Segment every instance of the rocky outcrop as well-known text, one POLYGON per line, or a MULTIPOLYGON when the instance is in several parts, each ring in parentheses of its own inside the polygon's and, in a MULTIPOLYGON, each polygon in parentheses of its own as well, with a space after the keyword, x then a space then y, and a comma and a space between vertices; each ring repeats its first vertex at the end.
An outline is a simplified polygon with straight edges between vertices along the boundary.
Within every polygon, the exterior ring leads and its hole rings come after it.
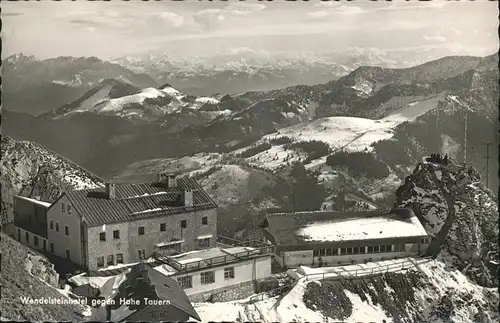
POLYGON ((423 163, 418 165, 413 173, 405 179, 405 183, 397 190, 397 205, 403 207, 411 207, 433 239, 428 251, 433 255, 447 260, 450 266, 459 268, 469 277, 481 285, 490 287, 498 286, 498 227, 498 203, 491 192, 481 184, 481 176, 475 169, 453 165, 443 165, 432 163, 423 163))
POLYGON ((54 265, 50 263, 47 259, 41 256, 32 253, 28 253, 27 257, 24 262, 26 270, 33 275, 37 277, 43 281, 54 287, 59 288, 59 274, 54 270, 54 265))

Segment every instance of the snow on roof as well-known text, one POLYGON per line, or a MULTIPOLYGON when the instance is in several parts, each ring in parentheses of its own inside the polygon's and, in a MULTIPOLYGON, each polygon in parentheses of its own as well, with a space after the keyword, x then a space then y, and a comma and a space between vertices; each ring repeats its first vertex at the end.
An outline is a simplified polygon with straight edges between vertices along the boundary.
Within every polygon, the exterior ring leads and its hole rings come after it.
POLYGON ((303 236, 305 241, 326 241, 337 242, 351 240, 366 240, 387 238, 400 237, 411 237, 426 236, 426 231, 416 217, 412 217, 409 221, 404 221, 387 217, 372 217, 374 218, 348 219, 340 221, 331 220, 329 221, 320 221, 311 223, 299 229, 296 234, 303 236))
POLYGON ((160 247, 172 245, 182 243, 185 241, 183 240, 173 240, 175 241, 163 242, 155 244, 156 247, 160 247))
POLYGON ((329 212, 325 211, 269 214, 266 219, 268 230, 274 237, 277 244, 286 245, 300 244, 306 242, 340 242, 352 240, 365 240, 389 238, 427 236, 425 229, 410 209, 396 209, 389 211, 380 210, 357 212, 329 212))
POLYGON ((154 267, 154 269, 167 276, 170 276, 178 272, 176 269, 168 265, 164 264, 162 265, 161 265, 154 267))
POLYGON ((200 258, 189 258, 185 259, 181 259, 176 261, 182 264, 190 263, 195 262, 201 261, 204 259, 200 258))
POLYGON ((49 207, 51 206, 51 203, 42 201, 35 199, 26 197, 18 196, 17 196, 18 198, 26 200, 31 202, 48 208, 49 207))
POLYGON ((101 289, 107 281, 115 277, 116 276, 96 277, 89 277, 84 273, 71 277, 68 281, 73 283, 79 286, 86 284, 89 284, 97 286, 101 289))
POLYGON ((197 237, 198 240, 206 239, 214 237, 213 236, 212 234, 208 234, 206 235, 202 235, 197 237))

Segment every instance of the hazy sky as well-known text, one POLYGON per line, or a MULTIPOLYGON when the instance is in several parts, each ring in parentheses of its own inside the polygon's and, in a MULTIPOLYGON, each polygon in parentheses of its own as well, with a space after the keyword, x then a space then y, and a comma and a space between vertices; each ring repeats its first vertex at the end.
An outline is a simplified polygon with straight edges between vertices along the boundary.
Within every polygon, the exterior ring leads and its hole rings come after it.
POLYGON ((128 1, 92 2, 86 1, 56 2, 48 1, 2 2, 4 57, 14 53, 21 52, 43 58, 62 56, 95 56, 105 59, 126 55, 161 53, 173 55, 207 55, 244 48, 267 51, 311 51, 320 52, 337 51, 345 47, 373 47, 383 49, 406 47, 435 47, 475 55, 487 55, 498 49, 498 14, 497 3, 483 0, 473 2, 436 0, 424 3, 416 1, 371 2, 366 0, 334 2, 308 1, 288 2, 277 0, 273 2, 259 1, 190 1, 176 2, 167 0, 156 2, 128 1))

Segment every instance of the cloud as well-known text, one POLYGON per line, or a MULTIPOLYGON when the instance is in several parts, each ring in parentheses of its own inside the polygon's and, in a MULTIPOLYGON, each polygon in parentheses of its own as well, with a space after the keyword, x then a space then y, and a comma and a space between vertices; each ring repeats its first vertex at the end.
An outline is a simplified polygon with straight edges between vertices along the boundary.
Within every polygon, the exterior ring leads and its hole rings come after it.
POLYGON ((325 10, 319 10, 321 11, 317 11, 309 12, 307 15, 312 18, 322 18, 330 15, 331 13, 325 10))
POLYGON ((447 42, 447 38, 443 36, 439 35, 424 35, 423 38, 424 40, 436 42, 447 42))
POLYGON ((172 26, 176 28, 178 28, 184 25, 185 21, 184 17, 180 15, 170 12, 161 12, 157 14, 157 17, 166 22, 172 26))
POLYGON ((442 8, 447 5, 447 2, 443 0, 437 0, 433 1, 412 2, 400 1, 393 1, 392 4, 377 9, 377 11, 388 10, 413 10, 421 8, 431 8, 435 9, 442 8))
POLYGON ((201 30, 199 31, 207 31, 209 32, 215 30, 218 25, 221 21, 225 19, 224 13, 224 9, 206 9, 198 12, 192 16, 194 23, 198 25, 201 30))
POLYGON ((244 16, 249 15, 253 13, 261 11, 267 8, 267 6, 263 4, 257 3, 230 3, 223 10, 229 14, 244 16))
POLYGON ((1 15, 7 17, 13 17, 25 15, 23 13, 13 12, 2 12, 1 15))
POLYGON ((320 10, 314 11, 307 13, 308 16, 313 19, 320 19, 328 16, 335 15, 339 15, 346 16, 362 14, 368 12, 364 9, 360 7, 351 5, 344 5, 337 2, 323 2, 314 5, 320 7, 324 7, 324 10, 320 10))
POLYGON ((72 24, 80 25, 84 25, 89 27, 105 29, 111 27, 118 28, 122 28, 126 26, 126 24, 120 21, 116 20, 110 20, 94 18, 94 19, 90 18, 92 19, 71 19, 69 22, 72 24))

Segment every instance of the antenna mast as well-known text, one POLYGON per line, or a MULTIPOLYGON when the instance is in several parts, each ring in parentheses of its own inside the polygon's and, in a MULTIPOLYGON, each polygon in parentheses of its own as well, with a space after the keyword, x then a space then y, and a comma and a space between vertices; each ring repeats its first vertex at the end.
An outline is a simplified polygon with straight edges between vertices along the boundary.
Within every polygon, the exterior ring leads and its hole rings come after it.
POLYGON ((486 157, 484 157, 486 160, 486 187, 489 188, 489 159, 491 158, 490 154, 490 150, 489 149, 492 144, 493 143, 484 143, 485 146, 486 144, 486 157))
POLYGON ((468 116, 468 110, 466 110, 465 115, 465 123, 464 128, 465 126, 464 133, 464 167, 468 166, 467 165, 467 134, 468 116))

